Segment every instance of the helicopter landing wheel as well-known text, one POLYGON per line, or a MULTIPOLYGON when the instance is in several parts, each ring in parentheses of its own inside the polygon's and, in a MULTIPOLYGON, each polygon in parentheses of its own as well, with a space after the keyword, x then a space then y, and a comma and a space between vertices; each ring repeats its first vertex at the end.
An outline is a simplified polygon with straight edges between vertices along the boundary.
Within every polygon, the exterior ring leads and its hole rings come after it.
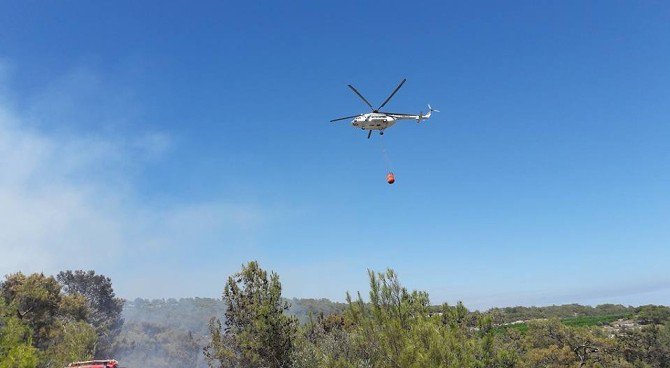
POLYGON ((380 131, 380 135, 383 135, 385 133, 382 131, 380 131))

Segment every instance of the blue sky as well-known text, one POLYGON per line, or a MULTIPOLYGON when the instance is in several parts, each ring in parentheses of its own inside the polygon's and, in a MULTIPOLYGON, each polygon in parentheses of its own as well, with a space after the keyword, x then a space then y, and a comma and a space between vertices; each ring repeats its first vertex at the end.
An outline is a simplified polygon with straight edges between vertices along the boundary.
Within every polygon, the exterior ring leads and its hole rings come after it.
POLYGON ((558 2, 334 2, 200 3, 174 2, 54 3, 17 1, 0 4, 0 234, 0 272, 51 272, 71 268, 94 269, 111 277, 122 297, 220 296, 226 277, 252 258, 281 275, 286 296, 343 299, 346 291, 367 291, 366 269, 394 268, 408 287, 429 291, 433 303, 463 301, 473 309, 498 305, 613 302, 629 304, 670 302, 670 37, 670 6, 661 2, 564 1, 558 2), (393 111, 419 113, 429 103, 442 111, 424 124, 400 122, 383 137, 398 182, 387 186, 381 140, 330 119, 367 111, 346 86, 353 83, 374 104, 380 103, 403 77, 409 80, 387 107, 393 111))

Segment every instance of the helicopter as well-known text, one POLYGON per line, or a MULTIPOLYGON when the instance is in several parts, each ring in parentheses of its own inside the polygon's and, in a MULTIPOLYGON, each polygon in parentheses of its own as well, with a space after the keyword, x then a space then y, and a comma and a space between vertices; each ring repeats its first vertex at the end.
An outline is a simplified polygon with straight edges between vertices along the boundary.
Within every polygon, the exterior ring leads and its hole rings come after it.
POLYGON ((381 110, 391 99, 403 85, 407 81, 404 78, 383 103, 379 107, 375 109, 365 97, 352 85, 347 85, 372 111, 368 113, 359 114, 330 120, 330 122, 334 122, 351 119, 352 126, 359 128, 363 130, 368 130, 367 138, 370 138, 374 130, 378 130, 380 135, 384 135, 384 130, 392 126, 399 120, 414 120, 418 123, 431 117, 432 112, 439 112, 439 110, 434 109, 428 104, 428 114, 420 113, 416 115, 412 114, 388 112, 381 110))

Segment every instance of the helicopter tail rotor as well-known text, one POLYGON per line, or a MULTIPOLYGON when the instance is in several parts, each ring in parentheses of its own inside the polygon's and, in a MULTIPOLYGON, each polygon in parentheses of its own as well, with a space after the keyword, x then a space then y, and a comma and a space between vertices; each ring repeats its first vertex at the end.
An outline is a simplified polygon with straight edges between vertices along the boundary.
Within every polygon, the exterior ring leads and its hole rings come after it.
POLYGON ((417 123, 419 123, 423 120, 426 120, 430 118, 432 114, 432 112, 439 112, 441 111, 432 108, 430 104, 428 104, 428 109, 429 109, 428 113, 424 115, 421 111, 417 117, 417 123))

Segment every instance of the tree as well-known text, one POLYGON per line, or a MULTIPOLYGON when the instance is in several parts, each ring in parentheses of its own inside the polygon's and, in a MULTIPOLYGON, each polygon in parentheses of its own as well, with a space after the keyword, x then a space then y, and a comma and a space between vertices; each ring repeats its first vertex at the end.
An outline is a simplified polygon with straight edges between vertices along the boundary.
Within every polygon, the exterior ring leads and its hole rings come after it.
POLYGON ((93 327, 85 321, 90 312, 86 304, 86 300, 80 295, 62 295, 60 286, 55 278, 41 274, 33 274, 26 276, 21 273, 8 275, 0 287, 0 299, 2 306, 0 315, 2 324, 1 343, 4 357, 0 363, 0 367, 34 367, 53 367, 63 366, 69 362, 92 357, 92 353, 97 339, 93 327))
POLYGON ((353 344, 356 355, 351 367, 399 368, 412 367, 493 367, 506 366, 497 363, 513 361, 513 357, 499 353, 494 347, 491 323, 488 319, 479 324, 487 329, 479 334, 474 327, 469 326, 472 322, 466 308, 460 303, 455 307, 444 306, 441 313, 430 312, 428 293, 417 291, 409 291, 401 285, 397 274, 390 269, 383 273, 369 272, 370 283, 369 302, 364 302, 360 295, 355 301, 348 295, 349 308, 345 314, 351 326, 349 340, 353 344))
POLYGON ((410 331, 418 323, 420 318, 427 316, 429 300, 427 293, 415 291, 410 292, 402 286, 396 273, 389 268, 385 273, 378 273, 368 270, 370 289, 369 296, 370 302, 365 304, 360 295, 354 302, 348 293, 347 298, 349 305, 347 316, 356 327, 355 332, 357 345, 361 355, 365 359, 369 359, 373 367, 397 367, 405 361, 415 360, 422 353, 412 345, 410 331))
POLYGON ((222 297, 227 308, 225 314, 225 328, 217 318, 210 321, 211 341, 205 349, 205 354, 211 367, 236 368, 292 368, 291 360, 297 328, 297 320, 285 314, 289 307, 288 303, 281 298, 281 285, 278 274, 272 272, 268 278, 267 272, 261 269, 257 262, 253 261, 242 267, 241 272, 229 277, 222 297))
POLYGON ((53 277, 48 277, 42 274, 33 274, 25 277, 21 272, 7 276, 0 289, 5 303, 12 314, 29 327, 32 332, 32 343, 39 349, 46 349, 50 343, 50 337, 59 313, 59 309, 61 301, 60 286, 53 277))
POLYGON ((647 305, 636 308, 637 312, 637 316, 639 320, 642 324, 662 324, 670 320, 670 307, 663 306, 657 305, 647 305))
POLYGON ((51 338, 52 342, 44 354, 44 366, 57 368, 64 367, 69 363, 74 361, 87 360, 93 358, 93 353, 97 339, 95 329, 89 324, 84 321, 62 320, 58 320, 57 326, 53 331, 51 338))
POLYGON ((315 318, 311 315, 308 322, 300 328, 300 333, 296 343, 296 347, 294 351, 293 360, 294 368, 306 368, 319 367, 338 368, 355 367, 359 357, 357 349, 351 338, 353 336, 349 330, 352 327, 343 314, 335 314, 325 315, 321 313, 315 318))
POLYGON ((640 329, 625 329, 617 338, 618 352, 619 350, 626 360, 639 366, 645 365, 656 368, 666 367, 670 366, 670 321, 665 326, 651 325, 644 326, 640 329))
POLYGON ((7 313, 7 307, 1 297, 0 299, 0 368, 35 368, 38 363, 38 350, 31 345, 32 333, 29 328, 16 317, 7 313))
POLYGON ((86 319, 95 329, 98 338, 98 342, 95 348, 94 357, 103 359, 111 357, 114 338, 118 335, 123 324, 123 320, 121 315, 124 303, 123 299, 116 297, 112 286, 111 279, 102 275, 98 275, 93 271, 84 271, 80 270, 72 271, 61 271, 56 277, 62 286, 63 292, 67 295, 82 295, 86 300, 90 310, 90 314, 86 319))

